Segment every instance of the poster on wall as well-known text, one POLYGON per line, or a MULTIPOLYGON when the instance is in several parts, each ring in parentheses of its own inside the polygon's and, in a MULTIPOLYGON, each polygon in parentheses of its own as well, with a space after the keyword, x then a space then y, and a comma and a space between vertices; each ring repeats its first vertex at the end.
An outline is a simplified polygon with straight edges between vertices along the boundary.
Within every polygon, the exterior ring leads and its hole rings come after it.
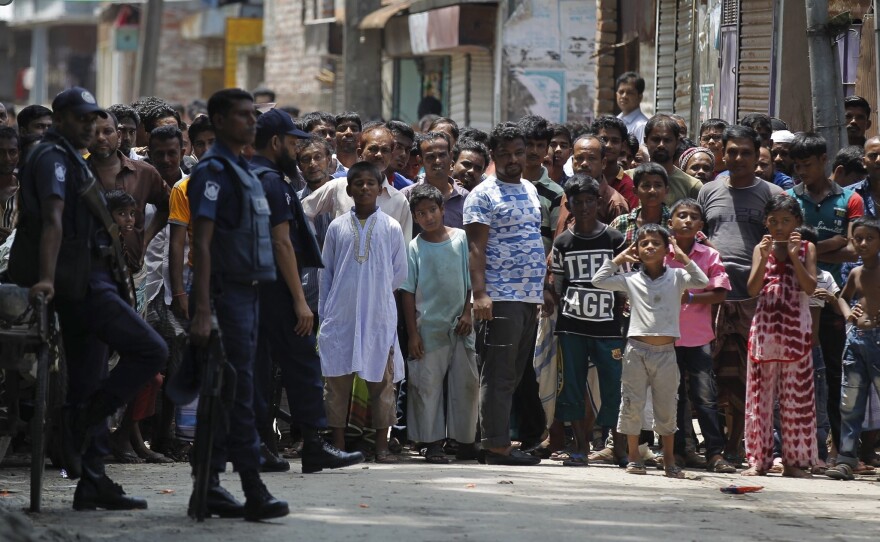
POLYGON ((505 69, 507 75, 506 118, 515 119, 528 114, 540 115, 552 122, 563 123, 569 120, 585 121, 591 119, 596 95, 595 57, 596 21, 596 3, 579 0, 522 0, 503 25, 503 46, 505 69))
POLYGON ((714 98, 715 84, 702 84, 700 87, 700 117, 701 121, 705 121, 713 117, 712 113, 714 104, 714 98))
MULTIPOLYGON (((565 101, 566 97, 565 86, 565 73, 561 70, 525 69, 518 70, 513 74, 520 94, 518 102, 526 107, 523 114, 539 115, 551 122, 562 123, 566 120, 565 101)), ((512 83, 511 87, 512 93, 514 85, 512 83)))

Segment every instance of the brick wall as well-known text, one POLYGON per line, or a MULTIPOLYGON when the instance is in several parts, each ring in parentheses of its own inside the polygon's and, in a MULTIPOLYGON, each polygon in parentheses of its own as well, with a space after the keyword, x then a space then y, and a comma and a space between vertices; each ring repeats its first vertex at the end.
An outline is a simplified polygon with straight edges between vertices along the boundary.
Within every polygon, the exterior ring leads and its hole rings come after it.
POLYGON ((617 0, 597 0, 597 20, 596 47, 597 51, 602 51, 596 59, 597 91, 595 110, 596 115, 613 113, 615 104, 614 80, 615 74, 615 52, 609 47, 617 43, 618 31, 618 19, 617 0))
POLYGON ((162 27, 156 79, 156 95, 168 101, 186 104, 197 98, 207 98, 202 94, 201 72, 206 62, 206 47, 198 41, 186 40, 181 36, 181 23, 183 19, 201 9, 197 4, 190 6, 167 3, 164 4, 162 27))
POLYGON ((299 107, 303 114, 314 110, 332 108, 332 94, 328 94, 316 77, 322 68, 324 49, 318 44, 307 44, 306 27, 303 23, 303 3, 298 1, 282 0, 265 0, 264 10, 265 85, 276 92, 279 105, 293 105, 299 107))

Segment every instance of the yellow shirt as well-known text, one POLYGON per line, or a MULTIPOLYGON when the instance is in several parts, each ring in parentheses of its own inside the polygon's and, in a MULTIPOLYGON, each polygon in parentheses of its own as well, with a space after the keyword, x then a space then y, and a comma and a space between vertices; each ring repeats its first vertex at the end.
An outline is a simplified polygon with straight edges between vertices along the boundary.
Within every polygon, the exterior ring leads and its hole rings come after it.
MULTIPOLYGON (((186 176, 175 184, 172 189, 169 200, 169 223, 187 227, 187 236, 190 247, 192 247, 192 229, 190 209, 187 193, 188 184, 190 177, 186 176)), ((190 251, 188 257, 188 265, 192 267, 192 251, 190 251)))

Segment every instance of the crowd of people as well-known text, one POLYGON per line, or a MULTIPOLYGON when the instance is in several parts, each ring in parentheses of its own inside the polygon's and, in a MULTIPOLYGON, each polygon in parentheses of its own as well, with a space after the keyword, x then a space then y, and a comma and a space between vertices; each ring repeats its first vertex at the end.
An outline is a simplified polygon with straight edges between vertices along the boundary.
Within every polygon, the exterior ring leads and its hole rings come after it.
POLYGON ((619 115, 561 125, 532 114, 483 132, 432 111, 414 127, 400 121, 366 121, 357 112, 304 114, 275 106, 273 93, 227 89, 182 108, 153 97, 101 109, 87 89, 66 89, 48 108, 33 104, 19 111, 14 125, 0 127, 0 180, 5 278, 51 300, 61 324, 69 381, 61 438, 65 469, 78 481, 74 509, 147 507, 106 477, 104 460, 159 463, 190 460, 182 412, 193 407, 186 380, 218 328, 227 360, 234 370, 234 401, 226 405, 226 425, 215 433, 207 507, 211 515, 259 520, 287 514, 287 504, 268 493, 259 473, 286 471, 296 456, 307 473, 369 461, 392 464, 417 453, 429 464, 470 461, 510 467, 556 461, 569 468, 607 462, 639 476, 655 465, 669 478, 685 478, 685 470, 850 480, 880 465, 875 449, 878 430, 880 287, 880 137, 867 138, 872 107, 857 95, 845 99, 849 145, 830 158, 824 138, 812 132, 791 132, 783 120, 751 113, 735 124, 711 118, 695 129, 677 115, 641 113, 644 80, 630 71, 615 80, 619 115), (219 484, 228 459, 241 476, 244 506, 219 484), (101 209, 90 203, 89 188, 100 194, 101 209))

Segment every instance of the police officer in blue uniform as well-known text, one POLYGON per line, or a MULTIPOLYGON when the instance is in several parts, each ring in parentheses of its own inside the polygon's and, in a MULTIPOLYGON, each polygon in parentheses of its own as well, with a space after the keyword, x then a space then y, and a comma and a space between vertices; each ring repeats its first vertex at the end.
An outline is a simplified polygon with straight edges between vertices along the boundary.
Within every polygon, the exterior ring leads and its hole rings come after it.
POLYGON ((107 256, 114 241, 104 226, 96 209, 107 211, 100 189, 77 149, 87 148, 95 136, 97 116, 107 117, 88 90, 75 87, 59 93, 53 101, 53 125, 40 144, 32 150, 24 167, 21 183, 20 222, 10 257, 10 277, 18 284, 31 287, 31 300, 41 296, 52 302, 59 317, 69 379, 62 442, 65 466, 70 478, 80 478, 74 495, 73 509, 80 510, 101 508, 119 510, 148 508, 145 500, 129 496, 105 474, 103 457, 110 453, 107 418, 128 401, 158 372, 168 355, 164 341, 134 310, 119 283, 122 263, 107 256), (109 349, 119 352, 120 362, 108 376, 109 349))
POLYGON ((258 342, 255 408, 259 427, 271 426, 267 405, 272 386, 272 360, 280 366, 282 379, 291 408, 291 424, 300 426, 303 437, 302 468, 305 473, 317 472, 325 468, 337 468, 364 462, 362 452, 347 453, 334 447, 319 436, 318 431, 326 428, 321 367, 316 345, 314 318, 303 293, 301 274, 303 267, 323 267, 317 240, 308 225, 295 189, 285 178, 285 174, 296 175, 296 144, 299 138, 310 138, 309 134, 297 129, 289 115, 273 108, 258 118, 255 142, 256 154, 249 164, 262 183, 270 211, 271 234, 276 266, 277 279, 260 285, 260 329, 258 342))
POLYGON ((224 89, 213 94, 208 102, 208 114, 216 132, 216 142, 195 167, 187 188, 193 224, 193 281, 190 338, 195 347, 207 346, 211 331, 211 308, 215 311, 227 360, 235 370, 235 399, 229 411, 228 431, 214 439, 207 507, 209 514, 227 517, 241 516, 252 522, 289 514, 288 503, 273 498, 260 478, 260 451, 253 406, 254 388, 253 375, 259 316, 259 281, 274 281, 276 275, 270 235, 269 210, 262 186, 241 155, 243 147, 254 142, 256 123, 254 103, 250 94, 240 89, 224 89), (243 507, 219 483, 219 473, 225 470, 227 457, 239 473, 246 501, 243 507))

